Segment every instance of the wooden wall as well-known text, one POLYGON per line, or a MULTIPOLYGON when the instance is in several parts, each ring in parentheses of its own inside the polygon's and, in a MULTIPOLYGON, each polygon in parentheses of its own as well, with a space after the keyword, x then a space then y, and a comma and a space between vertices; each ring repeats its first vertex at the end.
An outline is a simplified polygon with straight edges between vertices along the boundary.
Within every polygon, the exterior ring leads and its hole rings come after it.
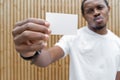
MULTIPOLYGON (((69 72, 69 57, 67 57, 64 59, 62 59, 52 64, 45 68, 35 67, 37 66, 31 65, 30 66, 30 62, 25 61, 19 57, 17 52, 15 50, 13 42, 13 38, 11 32, 15 23, 18 21, 28 18, 34 17, 35 18, 40 18, 45 19, 45 13, 48 12, 68 13, 71 14, 78 14, 79 16, 79 25, 77 26, 81 27, 85 25, 86 25, 86 23, 83 18, 82 18, 80 9, 81 3, 82 0, 0 0, 0 80, 68 80, 69 72)), ((110 17, 108 25, 108 28, 112 30, 113 32, 119 36, 120 36, 120 0, 109 0, 109 1, 111 8, 110 17)), ((51 36, 50 40, 48 42, 48 47, 50 47, 54 45, 54 43, 58 41, 58 39, 62 36, 51 36)))

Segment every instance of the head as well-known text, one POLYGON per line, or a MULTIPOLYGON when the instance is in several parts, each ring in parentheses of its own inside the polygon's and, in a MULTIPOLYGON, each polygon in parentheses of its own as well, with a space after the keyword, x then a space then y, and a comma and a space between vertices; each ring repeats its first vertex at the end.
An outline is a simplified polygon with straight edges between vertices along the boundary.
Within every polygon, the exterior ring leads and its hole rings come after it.
POLYGON ((85 19, 88 23, 89 28, 93 30, 100 30, 106 27, 107 22, 108 20, 110 7, 109 6, 107 0, 83 0, 81 8, 82 12, 82 14, 85 19))

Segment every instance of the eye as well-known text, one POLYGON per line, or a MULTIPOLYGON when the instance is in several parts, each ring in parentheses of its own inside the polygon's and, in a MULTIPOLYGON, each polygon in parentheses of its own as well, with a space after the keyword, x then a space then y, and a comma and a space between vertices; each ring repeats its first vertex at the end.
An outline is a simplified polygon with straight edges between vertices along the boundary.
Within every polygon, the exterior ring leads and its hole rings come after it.
POLYGON ((87 12, 85 13, 90 14, 94 12, 94 9, 90 8, 85 11, 87 12))
POLYGON ((101 10, 105 7, 101 5, 97 6, 98 11, 99 10, 101 10))

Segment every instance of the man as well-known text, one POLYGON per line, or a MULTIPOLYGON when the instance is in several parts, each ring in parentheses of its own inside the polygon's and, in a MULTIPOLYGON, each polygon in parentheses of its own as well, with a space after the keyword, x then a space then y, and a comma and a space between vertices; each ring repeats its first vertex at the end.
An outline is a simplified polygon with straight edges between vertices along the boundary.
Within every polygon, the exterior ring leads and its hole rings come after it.
POLYGON ((18 22, 13 30, 14 41, 16 49, 20 54, 22 58, 27 60, 31 60, 33 64, 43 67, 44 67, 61 58, 65 56, 69 53, 70 57, 70 75, 69 79, 72 80, 120 80, 120 39, 114 34, 109 30, 107 29, 106 24, 108 20, 108 17, 110 8, 107 1, 105 0, 83 0, 81 9, 82 11, 83 16, 89 25, 78 30, 78 34, 74 36, 63 36, 58 43, 57 42, 53 48, 47 49, 44 47, 46 46, 45 41, 47 41, 51 32, 49 29, 49 23, 46 21, 39 19, 29 19, 22 21, 18 22))

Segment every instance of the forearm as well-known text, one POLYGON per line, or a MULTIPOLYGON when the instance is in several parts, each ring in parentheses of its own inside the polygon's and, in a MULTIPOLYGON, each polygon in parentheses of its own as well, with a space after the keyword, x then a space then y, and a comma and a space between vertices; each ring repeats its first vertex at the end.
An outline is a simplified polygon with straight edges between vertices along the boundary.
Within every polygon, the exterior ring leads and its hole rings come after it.
POLYGON ((47 49, 42 50, 41 53, 32 60, 32 63, 38 66, 43 67, 44 67, 54 62, 64 56, 64 52, 63 51, 60 47, 56 46, 55 46, 51 48, 47 50, 47 49))
POLYGON ((42 50, 40 54, 33 59, 32 60, 32 64, 34 64, 41 67, 45 67, 50 64, 51 64, 53 60, 52 59, 50 53, 46 50, 42 50))

